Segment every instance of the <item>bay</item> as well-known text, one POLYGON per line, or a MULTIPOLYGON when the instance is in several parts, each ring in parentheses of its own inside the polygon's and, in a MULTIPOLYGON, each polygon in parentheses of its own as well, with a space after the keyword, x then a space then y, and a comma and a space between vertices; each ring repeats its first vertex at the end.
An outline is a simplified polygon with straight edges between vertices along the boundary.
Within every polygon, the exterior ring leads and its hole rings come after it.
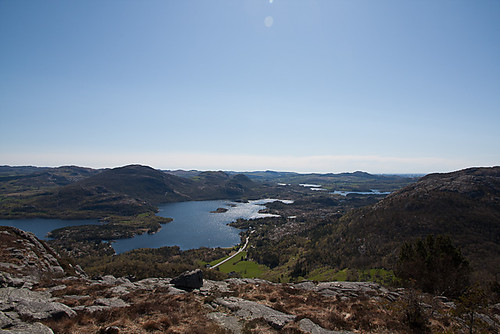
POLYGON ((34 218, 32 219, 1 220, 0 221, 0 225, 5 226, 9 226, 18 228, 22 230, 34 233, 37 238, 46 240, 48 239, 47 235, 49 232, 59 228, 70 226, 85 225, 95 225, 100 224, 97 219, 73 220, 50 219, 42 218, 34 218))

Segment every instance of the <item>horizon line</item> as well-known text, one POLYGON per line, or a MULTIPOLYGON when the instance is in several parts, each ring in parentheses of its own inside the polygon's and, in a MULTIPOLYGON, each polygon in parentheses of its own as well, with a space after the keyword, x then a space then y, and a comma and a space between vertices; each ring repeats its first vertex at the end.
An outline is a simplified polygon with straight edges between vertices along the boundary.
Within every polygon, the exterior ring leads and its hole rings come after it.
POLYGON ((94 167, 75 164, 47 165, 25 164, 18 165, 4 164, 0 165, 0 167, 21 168, 25 167, 38 168, 57 168, 70 167, 87 168, 95 170, 104 170, 120 168, 131 166, 142 166, 147 167, 164 172, 173 172, 177 171, 192 172, 219 172, 242 173, 240 174, 249 173, 263 173, 268 172, 283 173, 298 174, 302 175, 313 174, 323 175, 330 174, 344 174, 365 173, 373 175, 418 176, 423 176, 436 173, 448 173, 473 168, 487 168, 500 167, 496 165, 488 166, 472 166, 449 171, 435 172, 431 172, 427 173, 423 172, 370 172, 360 169, 352 171, 331 172, 311 171, 304 172, 287 170, 259 169, 250 170, 250 169, 239 170, 231 169, 222 169, 218 168, 212 169, 196 169, 191 168, 187 169, 181 168, 156 168, 147 164, 135 163, 131 163, 129 164, 120 165, 109 167, 94 167))

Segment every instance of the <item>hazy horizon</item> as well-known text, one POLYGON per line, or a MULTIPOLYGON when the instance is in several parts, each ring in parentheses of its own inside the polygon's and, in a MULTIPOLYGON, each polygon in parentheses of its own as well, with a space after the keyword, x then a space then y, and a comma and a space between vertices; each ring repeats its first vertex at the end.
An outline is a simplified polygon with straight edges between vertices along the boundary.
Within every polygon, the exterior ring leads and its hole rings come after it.
POLYGON ((360 170, 376 174, 422 174, 453 171, 469 167, 500 165, 500 12, 500 1, 375 1, 294 0, 136 1, 90 0, 82 2, 53 0, 44 2, 0 1, 0 113, 0 164, 15 165, 114 167, 137 163, 163 169, 234 170, 276 170, 302 172, 334 173, 360 170))
POLYGON ((436 159, 409 158, 405 159, 390 157, 332 157, 328 156, 308 157, 280 157, 203 155, 182 155, 171 160, 184 162, 171 164, 165 163, 165 158, 161 156, 157 157, 150 157, 143 161, 131 159, 125 157, 120 161, 112 161, 108 158, 100 156, 89 155, 87 160, 81 157, 74 161, 66 159, 62 156, 54 157, 40 156, 35 159, 38 163, 28 160, 13 158, 18 163, 7 163, 2 160, 0 164, 13 167, 33 166, 38 167, 53 167, 72 166, 85 167, 97 169, 114 168, 135 164, 149 166, 156 169, 165 170, 232 171, 244 172, 263 171, 271 171, 305 173, 337 173, 361 171, 373 174, 423 174, 451 172, 468 168, 479 167, 494 167, 500 164, 471 165, 463 164, 454 165, 455 162, 436 159), (405 166, 399 170, 392 166, 405 166), (270 162, 265 166, 263 162, 270 162), (418 166, 413 169, 411 166, 418 166))
MULTIPOLYGON (((393 172, 383 173, 371 172, 367 170, 363 170, 359 169, 355 170, 333 171, 301 171, 287 170, 265 169, 238 169, 240 170, 215 168, 207 169, 185 168, 160 168, 140 163, 133 163, 129 164, 112 166, 96 166, 73 164, 51 165, 38 165, 32 164, 12 165, 6 164, 0 165, 0 167, 7 167, 20 168, 24 167, 45 168, 76 167, 96 169, 96 170, 103 169, 111 169, 135 165, 140 165, 163 171, 172 172, 180 171, 191 172, 220 171, 224 172, 239 173, 270 172, 285 173, 308 174, 335 174, 348 173, 363 172, 375 175, 392 175, 421 176, 433 173, 442 173, 453 172, 457 170, 442 171, 423 173, 417 172, 413 173, 409 172, 393 172)), ((463 169, 472 168, 485 168, 500 167, 498 166, 470 166, 463 169)))

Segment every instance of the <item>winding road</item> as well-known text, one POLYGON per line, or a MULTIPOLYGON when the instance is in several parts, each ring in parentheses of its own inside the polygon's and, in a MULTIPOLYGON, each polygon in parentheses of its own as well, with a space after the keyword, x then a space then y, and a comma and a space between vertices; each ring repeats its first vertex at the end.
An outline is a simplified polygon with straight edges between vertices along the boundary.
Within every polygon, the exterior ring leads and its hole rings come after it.
POLYGON ((234 257, 236 256, 243 251, 244 251, 247 246, 249 242, 249 237, 247 237, 246 240, 245 244, 234 254, 220 262, 209 268, 209 269, 213 269, 219 266, 228 261, 234 257))

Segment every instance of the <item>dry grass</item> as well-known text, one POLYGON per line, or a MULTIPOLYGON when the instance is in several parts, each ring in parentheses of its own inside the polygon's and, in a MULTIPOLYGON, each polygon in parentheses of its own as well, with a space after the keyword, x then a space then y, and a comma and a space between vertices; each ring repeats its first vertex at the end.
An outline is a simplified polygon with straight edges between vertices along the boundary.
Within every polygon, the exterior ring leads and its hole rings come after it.
MULTIPOLYGON (((451 329, 449 316, 445 313, 425 311, 423 315, 428 321, 424 327, 416 328, 412 327, 405 318, 408 306, 404 299, 395 303, 384 300, 362 296, 355 298, 343 299, 336 297, 323 296, 313 292, 297 289, 284 285, 261 285, 250 284, 246 285, 236 285, 232 287, 236 292, 231 295, 258 302, 282 312, 298 316, 296 322, 289 324, 283 328, 281 332, 286 331, 291 333, 298 330, 297 322, 304 318, 308 318, 325 329, 334 330, 347 330, 365 333, 398 333, 431 332, 445 332, 451 329)), ((273 329, 259 322, 255 328, 248 328, 248 333, 262 332, 264 326, 269 333, 273 333, 273 329)), ((429 301, 425 300, 421 301, 425 303, 429 301)))
MULTIPOLYGON (((286 285, 260 284, 231 285, 231 291, 205 296, 190 293, 172 296, 168 294, 168 289, 160 288, 154 291, 138 290, 120 297, 132 306, 91 313, 81 311, 76 317, 56 320, 50 320, 45 322, 56 334, 65 333, 97 334, 110 326, 117 326, 121 333, 227 333, 205 315, 210 312, 206 306, 212 304, 217 296, 234 296, 260 303, 282 312, 297 316, 296 321, 286 325, 279 333, 301 333, 299 327, 299 320, 307 318, 327 330, 345 330, 363 333, 397 333, 454 332, 455 324, 445 310, 435 305, 432 309, 422 308, 423 326, 417 327, 408 320, 416 314, 408 314, 412 301, 410 296, 401 298, 395 302, 373 297, 344 298, 323 296, 314 292, 296 289, 286 285)), ((68 293, 87 297, 81 299, 60 298, 66 305, 91 305, 95 299, 106 296, 109 288, 77 281, 68 281, 66 289, 54 292, 63 296, 68 293)), ((277 333, 279 332, 262 319, 256 319, 245 323, 243 333, 277 333)), ((419 303, 432 305, 432 297, 420 297, 419 303)))
MULTIPOLYGON (((57 320, 49 320, 45 322, 56 334, 77 333, 87 334, 99 332, 110 326, 116 326, 120 329, 120 333, 222 333, 226 332, 205 316, 207 312, 203 307, 203 300, 193 294, 186 294, 174 296, 167 295, 164 291, 135 291, 122 298, 132 305, 128 307, 118 308, 91 313, 87 312, 79 312, 76 317, 57 320)), ((89 293, 97 297, 102 297, 101 291, 95 290, 94 286, 82 286, 78 290, 76 286, 66 288, 71 292, 89 293)), ((74 304, 81 302, 88 305, 95 298, 86 298, 70 302, 74 304)), ((69 303, 66 298, 62 302, 69 303)))

